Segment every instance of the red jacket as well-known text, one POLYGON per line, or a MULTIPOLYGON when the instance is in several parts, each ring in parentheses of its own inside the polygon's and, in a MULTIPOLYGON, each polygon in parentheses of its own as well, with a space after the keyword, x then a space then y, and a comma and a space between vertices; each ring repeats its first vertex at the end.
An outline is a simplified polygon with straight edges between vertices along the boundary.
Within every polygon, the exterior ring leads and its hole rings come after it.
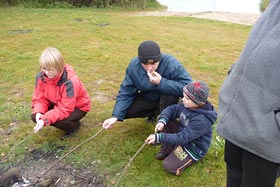
POLYGON ((36 78, 35 90, 32 99, 32 114, 41 113, 43 114, 44 125, 49 125, 61 120, 66 119, 74 110, 76 108, 86 112, 90 111, 91 105, 91 101, 88 93, 71 66, 66 64, 62 73, 51 79, 47 77, 42 73, 39 73, 36 78), (54 109, 48 110, 51 103, 55 104, 54 105, 54 109))

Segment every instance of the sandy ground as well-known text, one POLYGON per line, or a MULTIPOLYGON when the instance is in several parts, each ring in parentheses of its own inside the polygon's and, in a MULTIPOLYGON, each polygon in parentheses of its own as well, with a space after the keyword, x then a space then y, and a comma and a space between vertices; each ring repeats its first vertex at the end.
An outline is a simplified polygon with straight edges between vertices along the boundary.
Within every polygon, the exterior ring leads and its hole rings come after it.
POLYGON ((247 25, 253 25, 259 17, 262 14, 252 14, 238 13, 218 12, 211 12, 191 13, 185 13, 164 11, 154 11, 152 12, 140 12, 136 13, 136 15, 141 16, 186 16, 200 18, 208 19, 212 19, 222 21, 247 25))

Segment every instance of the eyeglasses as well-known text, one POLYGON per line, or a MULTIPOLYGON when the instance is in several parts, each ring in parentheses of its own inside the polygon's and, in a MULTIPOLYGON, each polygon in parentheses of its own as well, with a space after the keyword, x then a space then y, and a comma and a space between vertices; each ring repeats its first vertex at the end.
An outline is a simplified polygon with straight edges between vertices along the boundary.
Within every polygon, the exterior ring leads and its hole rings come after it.
POLYGON ((56 69, 49 68, 43 67, 42 66, 41 71, 46 72, 46 71, 49 72, 56 72, 56 69))

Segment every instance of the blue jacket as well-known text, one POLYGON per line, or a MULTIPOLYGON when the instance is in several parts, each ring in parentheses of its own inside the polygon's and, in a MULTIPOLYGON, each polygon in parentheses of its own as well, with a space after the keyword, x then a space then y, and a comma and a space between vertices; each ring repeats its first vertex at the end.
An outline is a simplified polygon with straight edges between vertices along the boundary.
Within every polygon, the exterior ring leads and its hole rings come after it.
POLYGON ((170 55, 166 54, 162 54, 162 58, 156 71, 163 77, 159 85, 155 85, 150 83, 147 73, 139 61, 138 57, 132 59, 129 65, 126 70, 126 74, 124 79, 122 83, 117 97, 112 116, 118 118, 118 120, 124 120, 125 116, 128 109, 131 105, 138 93, 142 94, 145 97, 149 100, 154 101, 158 101, 161 93, 163 94, 177 96, 182 98, 182 91, 184 86, 188 83, 192 81, 191 77, 183 66, 177 59, 170 55))
POLYGON ((194 109, 185 108, 183 104, 178 104, 172 105, 163 110, 159 117, 159 121, 165 121, 166 125, 170 120, 178 119, 182 126, 180 128, 178 133, 159 133, 160 140, 156 140, 160 143, 175 145, 181 145, 186 152, 195 160, 199 160, 205 156, 208 151, 211 142, 212 136, 212 126, 215 122, 217 118, 217 114, 213 106, 210 102, 207 102, 206 105, 200 108, 194 109))

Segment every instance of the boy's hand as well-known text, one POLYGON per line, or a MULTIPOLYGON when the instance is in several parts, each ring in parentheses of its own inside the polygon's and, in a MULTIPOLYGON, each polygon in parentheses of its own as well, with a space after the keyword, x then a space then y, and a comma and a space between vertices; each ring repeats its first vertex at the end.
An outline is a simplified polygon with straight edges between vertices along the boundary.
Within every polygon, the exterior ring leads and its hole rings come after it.
POLYGON ((155 136, 156 135, 152 134, 150 135, 149 135, 145 141, 147 144, 155 144, 155 136))
POLYGON ((163 130, 164 126, 165 125, 161 122, 160 122, 156 124, 155 129, 156 134, 157 132, 161 132, 163 130))

